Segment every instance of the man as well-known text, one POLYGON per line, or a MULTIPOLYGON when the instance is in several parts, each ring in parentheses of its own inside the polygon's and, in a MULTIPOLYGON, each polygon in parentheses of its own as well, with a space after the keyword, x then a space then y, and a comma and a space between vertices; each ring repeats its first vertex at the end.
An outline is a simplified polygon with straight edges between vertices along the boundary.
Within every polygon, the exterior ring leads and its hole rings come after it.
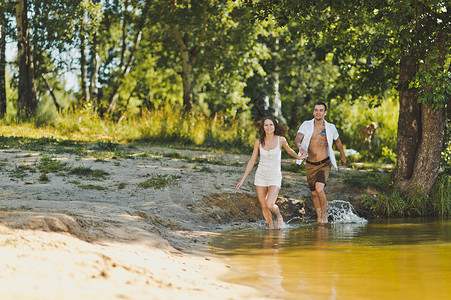
POLYGON ((299 129, 295 139, 295 143, 299 150, 301 156, 308 155, 306 159, 306 169, 307 181, 312 194, 314 204, 318 223, 327 223, 327 201, 324 189, 329 175, 332 164, 337 170, 338 169, 334 153, 332 147, 334 141, 341 155, 341 161, 344 166, 346 159, 342 144, 340 140, 336 127, 332 124, 325 121, 324 118, 327 114, 327 107, 325 103, 319 102, 314 105, 314 119, 303 122, 299 129))

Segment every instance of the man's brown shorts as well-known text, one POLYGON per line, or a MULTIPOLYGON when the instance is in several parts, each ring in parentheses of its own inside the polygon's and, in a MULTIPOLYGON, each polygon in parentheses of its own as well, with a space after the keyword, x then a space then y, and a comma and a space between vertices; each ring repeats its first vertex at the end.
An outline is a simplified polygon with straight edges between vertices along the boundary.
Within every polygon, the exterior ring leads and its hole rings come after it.
POLYGON ((318 182, 324 183, 326 185, 327 180, 331 169, 331 161, 329 160, 319 165, 314 165, 306 163, 305 167, 306 171, 307 178, 307 182, 311 191, 315 191, 315 183, 318 182))

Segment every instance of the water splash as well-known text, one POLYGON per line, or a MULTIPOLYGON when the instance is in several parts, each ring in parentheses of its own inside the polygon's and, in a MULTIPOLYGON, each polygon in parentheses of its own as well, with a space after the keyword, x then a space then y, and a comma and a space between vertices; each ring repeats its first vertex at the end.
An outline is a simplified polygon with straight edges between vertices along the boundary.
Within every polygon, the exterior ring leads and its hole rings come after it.
POLYGON ((352 204, 350 202, 341 200, 333 200, 328 203, 328 219, 331 223, 336 224, 354 223, 361 224, 365 224, 369 221, 357 215, 352 204))

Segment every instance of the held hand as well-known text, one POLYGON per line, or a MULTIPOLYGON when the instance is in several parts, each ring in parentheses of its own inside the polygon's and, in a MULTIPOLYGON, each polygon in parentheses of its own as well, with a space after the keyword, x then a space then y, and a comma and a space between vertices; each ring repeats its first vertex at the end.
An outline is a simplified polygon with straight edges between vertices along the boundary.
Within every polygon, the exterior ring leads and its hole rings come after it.
POLYGON ((307 152, 305 151, 299 151, 296 158, 299 160, 302 160, 307 158, 308 156, 307 152))
POLYGON ((306 153, 301 153, 300 156, 299 160, 300 159, 306 159, 308 156, 307 152, 303 151, 306 153))
POLYGON ((345 165, 346 163, 346 157, 345 156, 341 156, 341 161, 342 165, 345 165))
POLYGON ((302 159, 307 157, 308 156, 308 152, 304 149, 300 149, 299 151, 300 155, 302 158, 302 159))

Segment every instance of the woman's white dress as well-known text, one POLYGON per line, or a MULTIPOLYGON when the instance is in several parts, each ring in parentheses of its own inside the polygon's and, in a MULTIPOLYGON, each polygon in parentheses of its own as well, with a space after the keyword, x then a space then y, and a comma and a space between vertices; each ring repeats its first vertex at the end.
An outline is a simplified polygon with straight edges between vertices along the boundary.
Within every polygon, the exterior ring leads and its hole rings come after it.
POLYGON ((268 186, 276 186, 281 188, 282 179, 281 168, 281 154, 280 141, 278 136, 278 142, 276 148, 269 150, 265 150, 260 144, 260 158, 259 162, 255 176, 254 185, 267 187, 268 186))

